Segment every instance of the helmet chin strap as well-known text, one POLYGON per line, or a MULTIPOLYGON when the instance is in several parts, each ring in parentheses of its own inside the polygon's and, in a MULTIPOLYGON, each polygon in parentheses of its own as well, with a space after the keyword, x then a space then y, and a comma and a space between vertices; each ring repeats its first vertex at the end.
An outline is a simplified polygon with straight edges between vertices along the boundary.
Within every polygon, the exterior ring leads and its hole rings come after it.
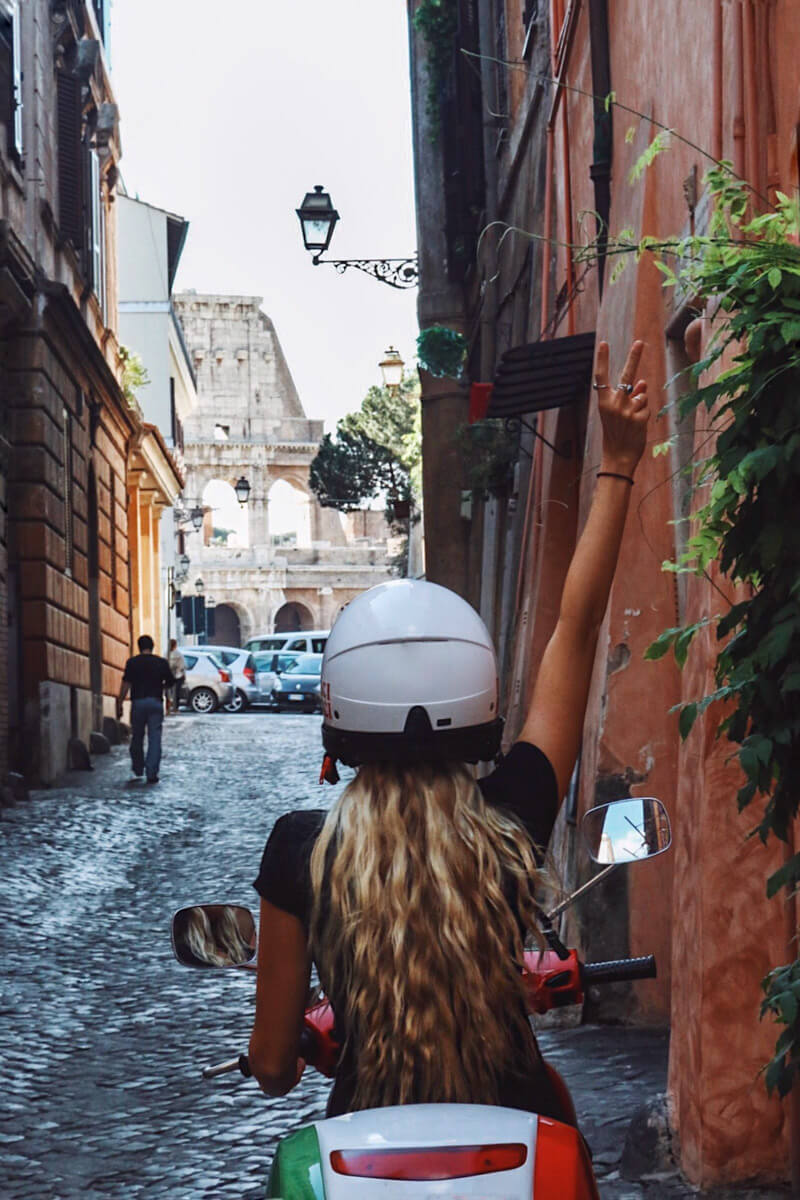
POLYGON ((326 782, 333 785, 339 782, 340 778, 336 765, 336 758, 326 753, 323 759, 319 780, 320 785, 326 782))

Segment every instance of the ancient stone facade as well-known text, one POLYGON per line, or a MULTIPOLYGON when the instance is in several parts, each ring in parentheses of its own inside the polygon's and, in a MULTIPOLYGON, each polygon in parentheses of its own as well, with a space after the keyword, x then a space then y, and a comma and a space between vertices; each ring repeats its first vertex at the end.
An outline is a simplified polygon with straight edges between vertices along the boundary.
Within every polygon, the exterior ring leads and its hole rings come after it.
POLYGON ((185 548, 191 562, 189 592, 200 576, 206 594, 215 600, 218 644, 279 628, 327 628, 343 605, 365 589, 389 576, 387 528, 382 523, 376 534, 374 521, 361 526, 318 504, 308 485, 309 468, 323 434, 323 422, 306 417, 272 322, 260 309, 260 297, 179 293, 174 300, 197 375, 198 405, 184 429, 185 499, 187 512, 197 505, 204 510, 204 524, 199 532, 184 524, 185 548), (251 486, 247 505, 236 506, 232 489, 243 475, 251 486))

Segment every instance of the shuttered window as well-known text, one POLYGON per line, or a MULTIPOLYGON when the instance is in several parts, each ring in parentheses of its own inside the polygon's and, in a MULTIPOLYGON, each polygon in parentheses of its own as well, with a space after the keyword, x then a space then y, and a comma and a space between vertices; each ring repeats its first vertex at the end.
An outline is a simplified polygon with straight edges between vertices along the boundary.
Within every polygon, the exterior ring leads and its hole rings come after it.
POLYGON ((64 72, 59 72, 57 78, 57 127, 59 200, 58 205, 58 218, 60 230, 64 238, 71 241, 76 251, 82 251, 85 245, 84 192, 84 180, 85 172, 81 134, 82 113, 81 108, 81 85, 79 80, 64 72))
POLYGON ((91 202, 87 212, 89 219, 87 231, 87 246, 89 250, 88 263, 88 282, 92 287, 98 300, 104 321, 106 314, 105 243, 105 213, 102 199, 100 166, 97 152, 92 150, 88 155, 88 174, 89 194, 91 202))

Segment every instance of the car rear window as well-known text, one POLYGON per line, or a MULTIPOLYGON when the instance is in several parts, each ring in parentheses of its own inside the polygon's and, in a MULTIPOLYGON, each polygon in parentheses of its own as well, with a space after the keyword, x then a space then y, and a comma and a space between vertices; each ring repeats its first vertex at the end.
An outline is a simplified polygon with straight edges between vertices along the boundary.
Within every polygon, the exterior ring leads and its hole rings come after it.
POLYGON ((187 670, 192 670, 196 664, 197 660, 197 657, 189 654, 184 654, 184 659, 186 666, 187 670))
POLYGON ((248 654, 244 667, 245 671, 246 669, 255 670, 256 665, 254 657, 252 654, 248 654))
POLYGON ((214 656, 221 658, 224 665, 230 665, 238 659, 240 652, 234 651, 216 651, 214 656))
POLYGON ((252 650, 265 651, 277 651, 282 649, 285 645, 287 640, 286 636, 280 636, 269 638, 260 638, 252 639, 248 644, 248 648, 252 650))
POLYGON ((311 645, 312 651, 316 654, 323 654, 327 640, 327 637, 311 638, 311 645))
POLYGON ((295 673, 313 675, 319 675, 321 671, 321 656, 312 654, 305 654, 298 657, 291 667, 286 668, 287 673, 295 673))
POLYGON ((272 653, 259 653, 253 656, 256 669, 259 671, 268 671, 272 669, 272 665, 274 654, 272 653))

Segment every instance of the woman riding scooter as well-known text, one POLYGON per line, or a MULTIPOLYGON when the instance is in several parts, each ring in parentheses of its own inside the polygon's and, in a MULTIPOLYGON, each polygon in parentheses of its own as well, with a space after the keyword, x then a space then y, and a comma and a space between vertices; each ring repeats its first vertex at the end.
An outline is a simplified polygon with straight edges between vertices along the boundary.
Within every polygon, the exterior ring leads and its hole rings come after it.
POLYGON ((521 969, 525 937, 539 937, 535 893, 542 857, 578 753, 597 643, 615 570, 636 467, 644 450, 649 416, 646 381, 635 378, 643 347, 638 341, 631 348, 618 386, 609 386, 608 345, 598 346, 594 380, 602 429, 602 457, 590 511, 566 577, 556 627, 538 667, 533 697, 519 739, 490 775, 476 782, 469 764, 496 759, 500 745, 497 672, 493 648, 483 623, 465 601, 434 584, 405 580, 377 586, 354 600, 338 619, 327 642, 322 674, 324 772, 335 776, 335 759, 359 770, 329 811, 295 811, 279 819, 268 840, 255 886, 261 897, 256 1010, 249 1050, 249 1066, 265 1093, 283 1095, 297 1083, 305 1065, 299 1052, 312 960, 335 1013, 337 1038, 342 1048, 328 1115, 393 1104, 436 1102, 495 1103, 570 1121, 541 1059, 527 1020, 521 969))

